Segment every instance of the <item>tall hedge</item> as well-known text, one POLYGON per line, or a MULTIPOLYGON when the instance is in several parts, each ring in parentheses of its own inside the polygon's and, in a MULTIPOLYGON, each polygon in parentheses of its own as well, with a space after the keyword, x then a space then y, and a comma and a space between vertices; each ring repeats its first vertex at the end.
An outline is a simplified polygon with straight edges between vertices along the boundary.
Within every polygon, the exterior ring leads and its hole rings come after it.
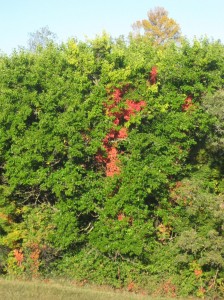
POLYGON ((217 101, 221 112, 224 106, 223 88, 224 78, 224 48, 222 44, 206 40, 184 41, 179 45, 156 46, 142 38, 125 40, 121 38, 115 40, 105 34, 85 42, 71 40, 61 46, 51 43, 33 52, 22 50, 0 58, 0 209, 0 271, 4 274, 36 277, 41 276, 61 276, 136 290, 144 289, 155 294, 184 295, 194 294, 198 296, 223 294, 224 241, 223 236, 223 201, 224 189, 222 148, 215 146, 223 141, 222 115, 215 111, 217 101))

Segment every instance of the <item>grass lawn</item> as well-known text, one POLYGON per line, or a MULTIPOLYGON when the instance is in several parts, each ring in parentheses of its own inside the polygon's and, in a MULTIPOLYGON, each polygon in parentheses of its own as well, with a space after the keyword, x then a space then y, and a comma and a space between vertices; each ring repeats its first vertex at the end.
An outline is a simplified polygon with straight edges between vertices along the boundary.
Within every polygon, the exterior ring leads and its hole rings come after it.
MULTIPOLYGON (((154 300, 155 298, 143 295, 137 295, 126 292, 115 292, 111 290, 106 291, 96 287, 80 287, 70 284, 55 283, 55 282, 44 283, 39 281, 29 281, 8 280, 0 278, 0 299, 5 300, 60 300, 113 300, 141 300, 154 300)), ((168 300, 164 298, 163 298, 163 300, 168 300)))

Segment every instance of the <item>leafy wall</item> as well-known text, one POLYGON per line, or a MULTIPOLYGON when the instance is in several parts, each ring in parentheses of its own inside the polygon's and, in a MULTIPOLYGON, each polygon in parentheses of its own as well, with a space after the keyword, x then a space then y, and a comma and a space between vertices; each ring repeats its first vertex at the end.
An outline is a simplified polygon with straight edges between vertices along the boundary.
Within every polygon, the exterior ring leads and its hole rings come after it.
POLYGON ((88 42, 70 41, 60 46, 50 43, 46 48, 38 48, 35 52, 21 51, 0 58, 0 171, 0 271, 4 274, 38 277, 50 274, 127 288, 134 291, 145 289, 154 294, 185 295, 223 295, 223 242, 223 195, 224 191, 223 166, 223 142, 222 113, 223 109, 224 47, 219 43, 205 40, 192 42, 184 41, 179 45, 154 46, 146 38, 130 39, 128 43, 121 38, 115 41, 105 34, 88 42), (220 110, 215 110, 217 101, 220 110))

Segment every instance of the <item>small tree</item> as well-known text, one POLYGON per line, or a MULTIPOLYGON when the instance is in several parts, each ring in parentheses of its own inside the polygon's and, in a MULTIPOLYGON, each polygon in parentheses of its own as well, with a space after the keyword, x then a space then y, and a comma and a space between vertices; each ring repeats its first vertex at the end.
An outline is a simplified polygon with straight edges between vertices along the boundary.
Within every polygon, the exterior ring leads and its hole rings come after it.
POLYGON ((162 45, 166 43, 171 40, 179 41, 181 35, 180 31, 180 27, 173 18, 169 18, 168 13, 163 7, 157 7, 154 9, 149 11, 148 14, 148 20, 146 19, 139 21, 138 21, 133 24, 133 28, 136 33, 137 31, 137 35, 141 34, 139 33, 142 28, 144 31, 144 35, 153 39, 154 39, 155 43, 159 45, 162 45))

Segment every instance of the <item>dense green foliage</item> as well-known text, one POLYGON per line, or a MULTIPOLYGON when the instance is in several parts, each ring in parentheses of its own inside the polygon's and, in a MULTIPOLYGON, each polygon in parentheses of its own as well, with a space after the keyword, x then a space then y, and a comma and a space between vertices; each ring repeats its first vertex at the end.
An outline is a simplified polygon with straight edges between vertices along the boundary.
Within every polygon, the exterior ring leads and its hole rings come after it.
POLYGON ((105 34, 87 42, 71 40, 59 46, 50 41, 46 47, 37 47, 35 51, 20 50, 9 56, 0 56, 0 260, 0 273, 33 276, 62 276, 136 290, 143 289, 160 294, 181 295, 222 295, 224 291, 224 242, 223 238, 224 204, 224 125, 224 46, 220 43, 203 40, 190 43, 184 40, 180 45, 168 44, 163 47, 154 45, 145 38, 131 39, 127 42, 121 38, 115 41, 105 34), (116 149, 119 171, 112 176, 106 176, 105 160, 108 154, 103 142, 113 128, 117 134, 123 130, 125 138, 109 139, 110 149, 116 149), (126 119, 123 115, 127 110, 127 103, 145 104, 126 119), (115 101, 115 93, 120 93, 119 103, 108 112, 108 103, 115 101), (150 71, 157 69, 156 80, 150 82, 150 71), (119 125, 114 119, 119 114, 119 125), (98 161, 101 152, 103 162, 98 161))

